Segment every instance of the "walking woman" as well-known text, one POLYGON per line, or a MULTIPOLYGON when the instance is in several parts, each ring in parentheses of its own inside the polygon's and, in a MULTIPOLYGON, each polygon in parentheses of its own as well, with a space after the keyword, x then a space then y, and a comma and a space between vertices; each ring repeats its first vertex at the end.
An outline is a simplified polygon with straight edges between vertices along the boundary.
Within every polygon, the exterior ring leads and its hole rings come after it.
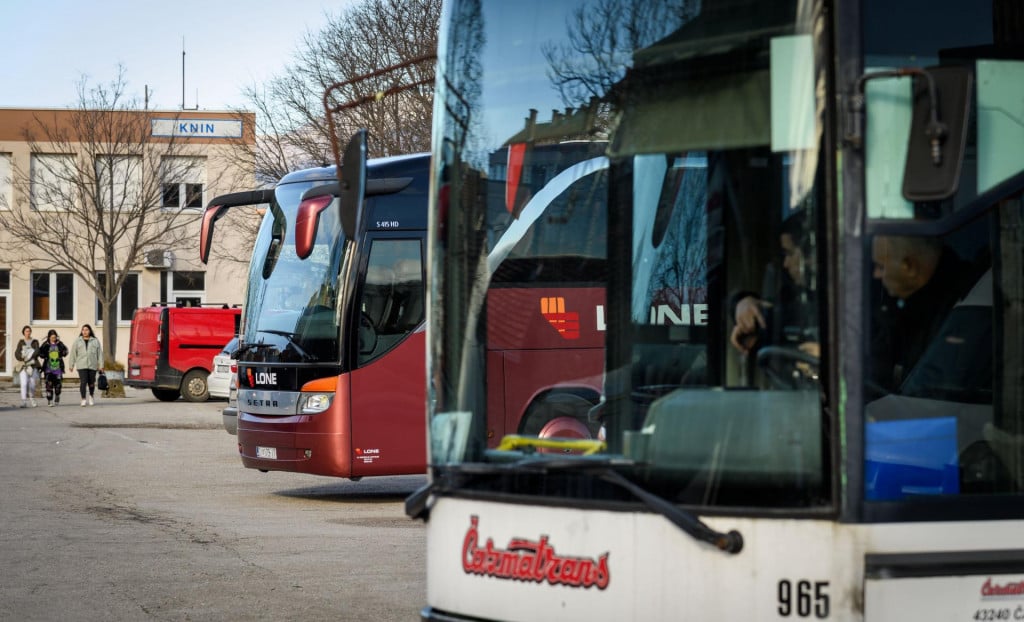
POLYGON ((39 342, 31 337, 32 329, 27 325, 22 328, 22 337, 15 348, 15 357, 17 361, 15 369, 19 374, 22 409, 28 406, 35 407, 38 405, 34 399, 38 375, 39 359, 39 342))
POLYGON ((62 390, 62 381, 65 368, 64 357, 68 356, 68 349, 60 340, 56 330, 50 329, 47 336, 47 340, 40 346, 39 353, 43 363, 43 371, 45 382, 47 406, 55 406, 59 404, 62 390))
POLYGON ((79 376, 81 400, 81 406, 94 405, 94 394, 97 371, 103 369, 103 355, 102 348, 90 325, 85 323, 81 329, 80 334, 71 347, 69 358, 69 372, 74 372, 77 367, 79 376))

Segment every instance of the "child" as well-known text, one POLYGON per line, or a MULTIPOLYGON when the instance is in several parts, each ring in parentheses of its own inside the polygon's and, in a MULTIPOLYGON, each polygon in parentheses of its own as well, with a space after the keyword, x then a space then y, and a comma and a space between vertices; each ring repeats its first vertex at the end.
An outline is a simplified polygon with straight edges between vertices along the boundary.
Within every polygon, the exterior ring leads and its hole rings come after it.
POLYGON ((64 358, 68 353, 68 349, 60 340, 56 331, 51 328, 48 333, 46 342, 39 348, 39 355, 43 360, 42 370, 44 374, 47 399, 47 406, 59 404, 62 387, 62 379, 65 368, 64 358))

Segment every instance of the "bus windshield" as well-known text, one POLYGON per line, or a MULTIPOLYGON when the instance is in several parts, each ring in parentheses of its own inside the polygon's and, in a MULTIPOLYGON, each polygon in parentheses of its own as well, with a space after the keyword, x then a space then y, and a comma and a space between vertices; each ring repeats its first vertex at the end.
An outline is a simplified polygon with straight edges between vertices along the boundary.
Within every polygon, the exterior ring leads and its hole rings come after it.
MULTIPOLYGON (((312 254, 306 259, 300 260, 296 253, 294 227, 296 214, 302 193, 319 183, 307 181, 280 184, 275 191, 274 202, 264 216, 255 244, 249 275, 247 296, 244 311, 244 343, 242 350, 245 360, 271 363, 278 362, 309 362, 336 363, 340 356, 339 344, 340 322, 338 311, 339 271, 347 246, 341 231, 337 210, 327 209, 322 211, 312 254)), ((333 181, 327 177, 322 183, 333 181)))
POLYGON ((431 308, 443 324, 431 334, 432 464, 549 459, 551 453, 583 463, 602 455, 643 486, 684 504, 812 508, 830 504, 828 423, 823 410, 823 273, 817 233, 824 199, 819 158, 825 74, 812 32, 816 15, 795 1, 709 0, 701 3, 590 2, 586 3, 451 2, 438 65, 440 161, 435 167, 442 225, 433 230, 431 308), (485 417, 500 370, 494 368, 483 339, 497 318, 505 326, 522 321, 499 309, 502 274, 560 275, 545 282, 571 282, 584 278, 582 266, 607 257, 610 266, 632 266, 631 273, 607 269, 607 302, 592 308, 570 308, 554 296, 540 302, 545 319, 568 335, 590 323, 608 334, 602 401, 587 414, 594 437, 584 443, 487 442, 485 417), (563 197, 565 207, 544 213, 545 219, 572 218, 590 229, 546 227, 543 239, 521 238, 503 245, 509 231, 530 226, 532 197, 563 197), (587 152, 551 175, 541 166, 546 146, 584 144, 587 152), (468 221, 481 223, 471 232, 462 227, 468 221), (458 208, 458 220, 443 221, 458 208))

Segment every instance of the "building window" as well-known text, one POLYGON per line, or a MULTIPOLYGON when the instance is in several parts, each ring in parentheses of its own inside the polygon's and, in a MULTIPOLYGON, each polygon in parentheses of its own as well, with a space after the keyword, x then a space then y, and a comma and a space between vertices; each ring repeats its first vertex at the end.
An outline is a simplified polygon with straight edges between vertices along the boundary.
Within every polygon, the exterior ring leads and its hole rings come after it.
POLYGON ((199 157, 165 157, 162 161, 161 208, 202 208, 204 204, 205 166, 205 158, 199 157))
POLYGON ((170 288, 165 299, 179 306, 199 306, 205 302, 205 272, 197 271, 178 271, 171 273, 170 288))
POLYGON ((10 290, 10 269, 4 269, 0 271, 0 290, 10 290))
POLYGON ((72 273, 66 272, 31 272, 32 292, 32 321, 74 321, 74 278, 72 273))
POLYGON ((80 178, 75 166, 75 156, 64 154, 32 154, 30 165, 30 198, 32 207, 39 211, 71 210, 78 204, 75 180, 80 178))
POLYGON ((13 195, 12 190, 13 186, 12 175, 12 162, 10 153, 0 153, 0 209, 13 209, 13 195))
POLYGON ((100 201, 101 207, 115 211, 130 211, 138 209, 142 192, 142 158, 138 156, 110 155, 98 155, 94 162, 97 182, 100 189, 100 201))
MULTIPOLYGON (((115 306, 118 316, 118 322, 130 322, 139 304, 139 275, 135 273, 128 273, 125 278, 118 296, 115 306)), ((97 298, 96 307, 96 322, 100 325, 103 321, 102 308, 97 298)), ((106 284, 106 273, 97 273, 97 285, 101 290, 106 284)))

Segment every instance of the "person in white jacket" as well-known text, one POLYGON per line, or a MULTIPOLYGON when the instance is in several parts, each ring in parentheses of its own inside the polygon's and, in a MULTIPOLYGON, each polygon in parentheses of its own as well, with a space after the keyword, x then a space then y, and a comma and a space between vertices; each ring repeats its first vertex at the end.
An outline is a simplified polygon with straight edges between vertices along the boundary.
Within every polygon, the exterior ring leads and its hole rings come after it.
POLYGON ((79 336, 72 345, 69 356, 69 372, 73 372, 77 367, 79 376, 79 383, 81 398, 81 406, 94 405, 94 395, 97 372, 103 370, 103 354, 102 347, 89 324, 83 324, 79 336))
POLYGON ((31 336, 32 332, 31 327, 26 325, 22 331, 23 338, 17 344, 15 348, 15 357, 16 361, 14 371, 19 374, 21 397, 21 406, 24 408, 28 406, 37 407, 34 397, 38 377, 39 359, 39 342, 31 336))

